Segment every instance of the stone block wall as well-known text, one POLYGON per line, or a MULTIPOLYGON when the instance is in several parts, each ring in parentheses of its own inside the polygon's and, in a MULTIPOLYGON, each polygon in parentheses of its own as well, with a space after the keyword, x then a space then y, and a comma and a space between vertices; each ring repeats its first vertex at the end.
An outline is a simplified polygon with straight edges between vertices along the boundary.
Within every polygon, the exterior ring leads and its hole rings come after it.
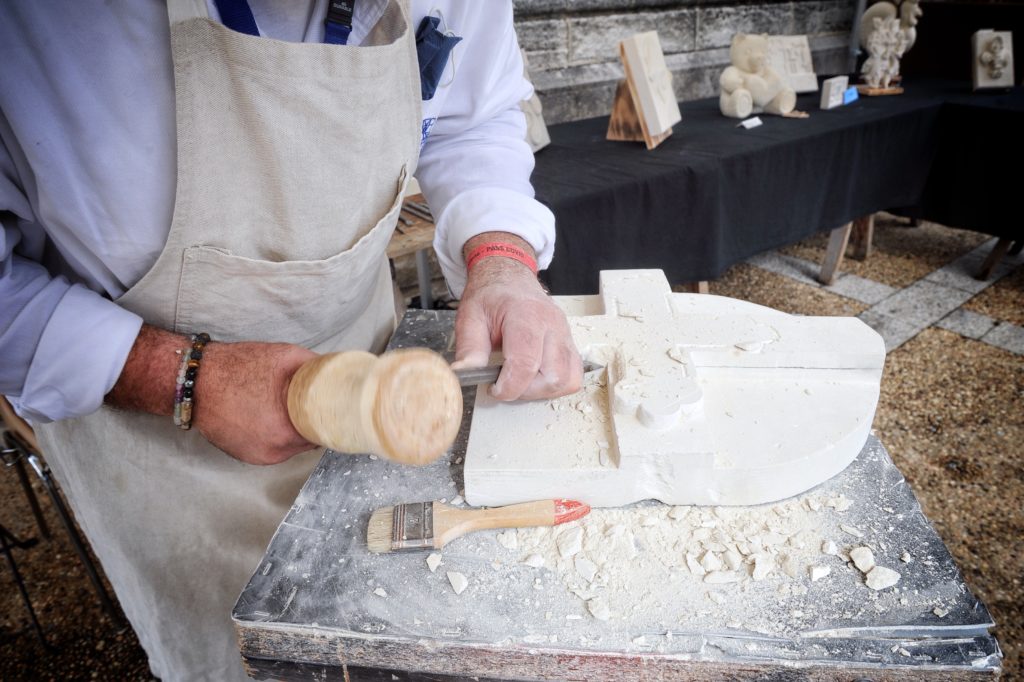
POLYGON ((668 66, 673 73, 676 95, 681 101, 717 95, 720 71, 729 64, 728 47, 734 32, 752 32, 785 35, 808 34, 817 74, 845 73, 851 27, 856 4, 855 0, 792 0, 784 2, 742 3, 725 0, 577 0, 573 2, 554 0, 515 0, 515 23, 520 44, 527 51, 532 79, 543 103, 545 119, 549 124, 609 114, 617 81, 624 77, 618 57, 618 41, 636 33, 657 29, 668 66))

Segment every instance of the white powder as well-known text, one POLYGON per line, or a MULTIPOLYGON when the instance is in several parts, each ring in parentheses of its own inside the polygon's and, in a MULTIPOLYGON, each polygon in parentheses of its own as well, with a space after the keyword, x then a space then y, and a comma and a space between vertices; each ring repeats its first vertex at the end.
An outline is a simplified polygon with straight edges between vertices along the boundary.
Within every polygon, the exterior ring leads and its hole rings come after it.
MULTIPOLYGON (((699 623, 725 620, 755 632, 781 634, 793 625, 792 607, 783 600, 802 597, 800 609, 809 619, 826 606, 806 597, 812 577, 816 584, 826 584, 849 571, 834 542, 824 537, 826 528, 835 529, 853 503, 843 495, 813 495, 758 507, 672 507, 657 505, 623 509, 596 509, 586 517, 562 527, 518 529, 517 560, 553 577, 553 582, 580 600, 581 611, 599 620, 631 620, 639 615, 656 620, 664 614, 664 627, 696 627, 699 623), (751 604, 765 604, 759 611, 752 611, 751 604)), ((848 577, 835 590, 849 590, 848 577)))

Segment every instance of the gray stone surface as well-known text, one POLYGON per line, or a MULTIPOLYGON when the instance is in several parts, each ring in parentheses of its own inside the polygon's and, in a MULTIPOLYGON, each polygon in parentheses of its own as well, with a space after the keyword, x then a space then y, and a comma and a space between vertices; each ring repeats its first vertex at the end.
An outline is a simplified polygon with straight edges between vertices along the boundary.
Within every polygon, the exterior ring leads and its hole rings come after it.
POLYGON ((971 293, 922 279, 899 291, 867 311, 881 315, 897 318, 924 327, 929 326, 943 318, 972 297, 971 293))
POLYGON ((567 66, 569 45, 568 21, 564 19, 532 19, 534 20, 517 21, 515 27, 520 46, 526 51, 532 77, 536 78, 537 74, 545 70, 561 68, 567 66))
POLYGON ((545 107, 545 119, 550 124, 609 114, 617 81, 623 77, 618 55, 618 42, 629 35, 657 29, 668 65, 673 74, 676 97, 684 101, 716 96, 721 70, 729 64, 728 46, 734 33, 742 31, 784 34, 807 33, 817 73, 830 74, 846 70, 848 30, 852 17, 852 5, 842 0, 803 0, 757 4, 723 0, 581 0, 569 4, 558 0, 520 0, 515 3, 516 26, 520 43, 528 54, 533 82, 545 107))
POLYGON ((855 4, 846 0, 824 0, 822 1, 800 2, 794 3, 793 33, 798 35, 804 34, 840 33, 847 37, 852 27, 855 4))
POLYGON ((997 240, 992 239, 926 276, 926 280, 975 294, 981 291, 991 284, 991 281, 982 281, 975 278, 985 258, 997 240))
POLYGON ((809 261, 775 252, 766 252, 755 256, 747 260, 747 263, 774 273, 785 276, 803 283, 818 287, 822 286, 816 278, 820 266, 809 261))
POLYGON ((574 65, 619 60, 618 43, 634 34, 657 30, 663 53, 670 54, 693 51, 695 46, 695 33, 696 11, 691 9, 682 9, 662 12, 636 12, 620 15, 605 15, 574 17, 569 19, 569 64, 574 65))
POLYGON ((937 322, 935 326, 974 339, 980 339, 997 325, 998 321, 986 316, 965 309, 959 308, 937 322))
POLYGON ((870 309, 857 316, 863 321, 870 326, 882 336, 885 343, 886 351, 891 352, 915 336, 929 325, 923 324, 918 324, 903 318, 878 312, 874 309, 870 309))
POLYGON ((871 305, 878 303, 893 295, 898 290, 885 284, 851 274, 842 274, 832 286, 824 287, 825 290, 871 305))
POLYGON ((792 3, 702 7, 698 10, 697 21, 697 49, 728 46, 736 32, 787 35, 794 33, 794 12, 792 3))
POLYGON ((982 341, 1019 355, 1024 355, 1024 328, 1008 323, 1003 322, 999 324, 992 329, 981 338, 982 341))
POLYGON ((696 0, 688 2, 677 0, 573 0, 570 4, 563 0, 514 0, 515 11, 517 15, 544 14, 574 14, 586 12, 605 11, 622 11, 647 8, 685 6, 695 4, 696 0))

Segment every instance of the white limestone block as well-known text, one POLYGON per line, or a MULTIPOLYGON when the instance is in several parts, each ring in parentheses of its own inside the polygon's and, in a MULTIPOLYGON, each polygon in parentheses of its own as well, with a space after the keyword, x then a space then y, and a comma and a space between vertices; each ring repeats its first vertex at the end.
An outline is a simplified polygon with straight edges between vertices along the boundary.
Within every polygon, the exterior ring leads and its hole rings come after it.
POLYGON ((603 621, 608 621, 611 617, 611 613, 607 603, 602 600, 597 598, 594 598, 587 601, 587 606, 588 610, 595 619, 603 621))
POLYGON ((857 569, 866 574, 875 567, 875 562, 872 550, 864 546, 853 548, 849 553, 850 557, 857 569))
POLYGON ((461 572, 447 572, 447 577, 454 592, 459 596, 468 587, 468 579, 461 572))
POLYGON ((868 436, 878 398, 885 352, 882 338, 857 318, 793 316, 751 303, 710 295, 673 293, 661 270, 603 271, 598 296, 555 297, 567 312, 576 344, 584 357, 607 367, 589 376, 581 393, 551 401, 500 402, 478 390, 465 463, 465 498, 473 506, 494 506, 547 498, 575 498, 597 507, 620 506, 648 498, 674 505, 754 505, 798 495, 841 471, 856 457, 868 436))
POLYGON ((583 529, 579 526, 563 529, 556 538, 556 545, 560 554, 564 558, 568 558, 573 556, 582 550, 582 545, 583 529))
POLYGON ((866 583, 868 587, 874 590, 882 590, 897 584, 901 578, 901 574, 894 570, 880 566, 874 566, 866 576, 866 583))
POLYGON ((811 565, 808 570, 811 581, 815 582, 827 576, 831 573, 831 567, 825 566, 811 565))
POLYGON ((995 31, 988 28, 975 32, 972 36, 972 84, 974 90, 997 88, 1011 88, 1014 84, 1012 31, 995 31))
POLYGON ((544 557, 537 553, 533 553, 526 557, 523 561, 523 563, 533 568, 538 568, 542 567, 545 563, 544 557))

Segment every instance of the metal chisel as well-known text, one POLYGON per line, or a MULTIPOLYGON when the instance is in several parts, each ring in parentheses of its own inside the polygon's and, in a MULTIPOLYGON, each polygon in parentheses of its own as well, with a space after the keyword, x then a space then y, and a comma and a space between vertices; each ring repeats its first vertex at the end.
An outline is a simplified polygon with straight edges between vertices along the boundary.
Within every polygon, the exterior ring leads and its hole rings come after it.
MULTIPOLYGON (((473 386, 495 382, 501 370, 502 365, 498 364, 479 368, 471 368, 454 370, 461 386, 473 386)), ((584 374, 603 369, 603 366, 589 361, 583 361, 583 370, 584 374)))

